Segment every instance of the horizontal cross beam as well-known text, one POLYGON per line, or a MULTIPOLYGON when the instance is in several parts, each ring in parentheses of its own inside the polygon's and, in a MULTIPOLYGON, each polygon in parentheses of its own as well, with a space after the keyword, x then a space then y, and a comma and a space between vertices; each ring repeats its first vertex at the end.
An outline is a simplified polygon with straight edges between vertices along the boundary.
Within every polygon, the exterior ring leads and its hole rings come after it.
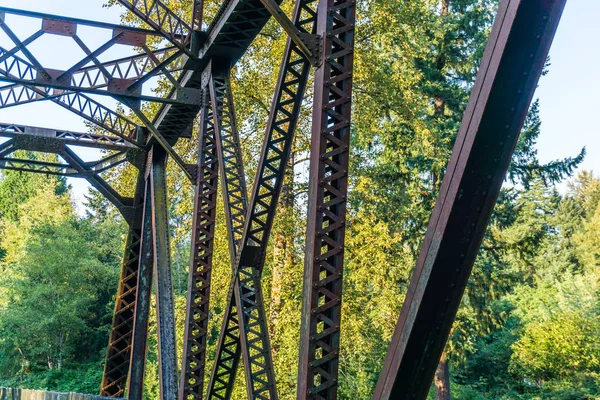
POLYGON ((32 138, 41 144, 45 144, 50 148, 56 146, 58 142, 66 145, 70 145, 95 148, 107 150, 121 150, 134 149, 138 147, 117 136, 99 133, 85 133, 68 131, 14 124, 0 123, 0 137, 13 138, 19 140, 32 138))
POLYGON ((62 16, 32 11, 16 9, 7 7, 0 7, 0 16, 5 15, 14 15, 38 19, 42 20, 43 28, 49 32, 54 32, 57 34, 70 35, 76 32, 77 26, 85 26, 111 30, 118 32, 123 31, 131 34, 130 38, 137 37, 137 41, 148 36, 162 36, 154 30, 145 29, 134 27, 108 23, 96 21, 62 16))
POLYGON ((27 79, 10 74, 13 71, 0 70, 0 81, 21 85, 50 88, 77 93, 85 93, 106 96, 110 96, 114 98, 127 98, 140 101, 154 102, 172 104, 200 104, 201 98, 201 92, 199 89, 187 88, 180 88, 176 90, 175 96, 169 97, 161 97, 145 95, 141 94, 141 87, 134 92, 127 89, 137 81, 115 79, 109 78, 105 84, 95 85, 86 79, 78 81, 62 82, 57 78, 65 71, 55 71, 47 70, 52 79, 40 79, 36 73, 34 79, 27 79))
MULTIPOLYGON (((91 98, 81 93, 65 92, 34 86, 24 86, 25 90, 21 92, 16 89, 11 99, 14 104, 22 104, 30 102, 34 99, 40 98, 47 99, 71 111, 92 123, 130 142, 135 144, 139 135, 139 128, 134 122, 103 105, 91 98)), ((22 64, 23 68, 32 67, 29 62, 16 56, 6 56, 11 53, 0 46, 0 72, 12 68, 7 59, 14 63, 22 64)))

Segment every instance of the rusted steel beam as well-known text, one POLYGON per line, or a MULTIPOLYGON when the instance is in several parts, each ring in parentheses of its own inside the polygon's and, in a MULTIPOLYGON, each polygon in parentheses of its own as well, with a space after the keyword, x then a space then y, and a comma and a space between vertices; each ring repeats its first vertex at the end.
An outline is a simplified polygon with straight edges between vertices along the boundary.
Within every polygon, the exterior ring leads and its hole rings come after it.
POLYGON ((193 33, 192 28, 166 5, 159 0, 118 0, 118 2, 135 14, 139 18, 154 29, 172 43, 191 57, 197 57, 188 47, 193 33))
POLYGON ((162 400, 172 400, 178 398, 177 363, 177 349, 175 331, 174 302, 170 255, 168 213, 168 202, 166 186, 166 167, 167 153, 160 147, 155 145, 149 156, 150 172, 150 184, 152 203, 152 227, 154 251, 154 273, 156 277, 156 307, 157 317, 159 378, 160 394, 162 400))
POLYGON ((563 10, 566 0, 503 0, 500 6, 455 145, 428 228, 427 232, 376 389, 373 399, 425 399, 449 334, 474 262, 501 187, 563 10))
MULTIPOLYGON (((178 59, 182 53, 181 50, 172 51, 152 52, 146 46, 147 34, 133 30, 113 28, 111 38, 93 51, 77 33, 78 23, 64 18, 60 21, 49 19, 54 16, 41 17, 41 29, 24 41, 20 40, 13 32, 7 22, 4 13, 0 20, 0 27, 12 41, 15 47, 4 54, 0 57, 3 66, 10 67, 2 72, 2 80, 23 85, 34 85, 74 92, 85 92, 102 95, 126 97, 144 101, 149 101, 186 104, 195 99, 190 93, 166 98, 142 95, 142 84, 152 77, 160 73, 170 74, 167 70, 168 66, 178 59), (70 37, 81 49, 86 54, 83 58, 65 71, 44 68, 41 64, 29 50, 30 44, 39 37, 45 35, 58 35, 70 37), (146 61, 151 60, 153 65, 151 69, 146 71, 136 79, 116 77, 123 71, 114 69, 123 65, 123 61, 115 63, 111 62, 106 65, 98 60, 99 56, 118 44, 141 47, 146 50, 147 56, 146 61), (10 61, 18 51, 24 54, 30 64, 26 67, 21 63, 10 61), (162 54, 164 59, 160 61, 156 56, 162 54), (109 68, 118 75, 114 76, 110 74, 109 68), (93 67, 84 67, 92 62, 93 67)), ((140 60, 139 56, 135 58, 136 62, 140 60)), ((193 88, 186 91, 192 92, 193 88)), ((132 65, 130 61, 128 67, 132 65)))
MULTIPOLYGON (((144 221, 144 207, 146 203, 146 184, 147 156, 143 153, 135 163, 139 171, 135 192, 132 204, 134 212, 133 217, 129 223, 129 231, 126 243, 125 252, 117 294, 117 298, 101 387, 101 395, 105 396, 118 397, 124 394, 126 388, 136 394, 142 384, 138 379, 143 379, 143 373, 138 370, 145 367, 145 359, 138 358, 141 354, 138 347, 136 347, 136 359, 131 359, 132 345, 140 346, 140 336, 147 334, 143 329, 139 329, 134 333, 134 327, 139 318, 143 315, 143 311, 138 311, 141 315, 136 314, 136 307, 139 296, 144 296, 146 288, 142 288, 143 293, 138 293, 138 285, 140 280, 145 279, 139 273, 141 268, 146 268, 148 253, 142 253, 143 240, 147 238, 148 230, 142 232, 144 221), (131 372, 131 381, 127 382, 128 372, 131 372)), ((141 272, 147 277, 147 269, 141 272)), ((137 326, 143 325, 143 320, 137 326)))
POLYGON ((315 71, 315 82, 309 180, 309 197, 302 313, 301 320, 300 351, 297 399, 322 399, 333 400, 337 398, 338 383, 342 287, 344 260, 344 243, 347 200, 353 65, 355 12, 356 2, 352 0, 319 0, 317 12, 317 32, 324 40, 321 66, 315 71))
MULTIPOLYGON (((223 198, 225 206, 226 221, 231 265, 234 270, 236 252, 238 252, 247 210, 247 190, 239 137, 235 120, 234 106, 230 93, 229 71, 215 71, 218 77, 212 77, 209 83, 210 103, 211 103, 219 165, 222 177, 223 198)), ((239 358, 242 353, 249 359, 246 343, 240 341, 239 333, 240 323, 237 308, 227 307, 217 345, 217 351, 207 391, 207 399, 220 398, 224 394, 231 394, 239 362, 239 358)), ((235 279, 236 285, 233 289, 236 299, 240 299, 239 282, 235 279)), ((251 391, 251 382, 246 378, 247 389, 251 391)), ((248 362, 246 370, 251 369, 248 362)))
POLYGON ((142 122, 150 133, 153 139, 158 142, 163 149, 180 168, 187 178, 194 184, 194 177, 196 173, 196 166, 187 164, 176 151, 169 142, 146 116, 142 109, 137 105, 126 100, 125 102, 142 122))
POLYGON ((261 0, 261 1, 265 7, 277 21, 285 31, 298 49, 303 55, 315 65, 317 65, 320 61, 318 54, 320 41, 317 35, 311 34, 301 30, 287 16, 275 0, 261 0))
POLYGON ((44 30, 57 35, 69 36, 76 33, 78 25, 110 30, 117 32, 124 31, 130 34, 131 39, 135 37, 140 38, 147 36, 162 36, 159 32, 152 30, 103 22, 68 17, 38 12, 33 11, 16 9, 7 7, 0 7, 0 14, 12 15, 16 15, 24 17, 40 19, 44 22, 44 30))
MULTIPOLYGON (((108 199, 121 213, 128 223, 132 223, 135 217, 135 211, 133 199, 123 197, 116 191, 103 179, 98 174, 101 170, 96 171, 86 163, 72 150, 66 147, 59 153, 79 175, 87 180, 91 185, 108 199)), ((117 158, 115 166, 125 161, 117 158)), ((108 156, 109 160, 113 157, 108 156)))
MULTIPOLYGON (((100 395, 111 397, 120 397, 124 395, 127 384, 127 379, 130 366, 131 349, 133 338, 139 267, 142 243, 142 213, 138 211, 129 227, 122 267, 117 293, 117 297, 107 353, 101 385, 100 395)), ((140 171, 134 198, 134 207, 139 211, 144 205, 144 174, 140 171)))
POLYGON ((0 160, 0 169, 24 172, 29 172, 40 173, 50 175, 70 177, 77 177, 78 173, 69 163, 59 163, 42 161, 32 160, 25 160, 5 157, 0 160))
MULTIPOLYGON (((249 221, 245 224, 241 242, 247 253, 254 251, 254 260, 244 259, 244 263, 251 261, 257 263, 244 266, 254 267, 260 277, 264 263, 264 257, 286 166, 290 155, 295 130, 305 89, 310 64, 292 40, 288 38, 281 66, 256 177, 250 207, 249 221)), ((232 279, 224 321, 217 349, 217 356, 208 391, 208 398, 230 399, 240 354, 239 344, 240 302, 235 294, 238 275, 236 271, 232 279)), ((294 23, 300 31, 314 34, 316 29, 316 14, 313 8, 315 0, 297 2, 293 17, 294 23)), ((240 252, 245 252, 241 248, 237 253, 234 271, 240 269, 240 252)), ((245 273, 244 277, 260 282, 257 278, 245 273)), ((250 287, 259 287, 256 283, 250 287)))
POLYGON ((205 376, 209 312, 210 288, 212 269, 217 201, 219 161, 214 126, 212 106, 209 100, 205 98, 205 104, 201 112, 200 121, 198 165, 198 171, 195 190, 191 247, 191 257, 188 284, 184 345, 180 386, 180 400, 199 399, 203 397, 204 380, 205 376))
MULTIPOLYGON (((141 245, 137 279, 137 287, 134 316, 129 373, 127 383, 127 394, 128 400, 143 400, 144 378, 146 360, 148 329, 149 318, 153 277, 154 257, 154 248, 152 226, 152 206, 150 188, 148 179, 145 179, 144 200, 144 204, 142 222, 141 245)), ((145 172, 140 175, 146 176, 145 172)))
MULTIPOLYGON (((92 123, 114 134, 137 146, 139 128, 134 122, 110 109, 91 98, 81 93, 63 92, 58 91, 47 88, 41 88, 37 86, 28 86, 27 89, 32 92, 26 96, 25 101, 20 98, 15 100, 16 103, 21 102, 25 103, 30 102, 32 97, 38 97, 47 99, 71 111, 92 123)), ((22 70, 33 68, 31 64, 17 56, 11 55, 9 51, 0 47, 0 75, 6 76, 4 71, 9 71, 15 68, 22 70)))
POLYGON ((56 143, 63 143, 66 145, 81 146, 109 150, 125 150, 138 148, 136 146, 126 141, 119 137, 112 135, 97 133, 90 133, 76 132, 15 124, 0 123, 0 137, 15 138, 31 138, 42 143, 47 143, 48 148, 58 147, 56 143))
POLYGON ((199 31, 201 30, 203 21, 204 5, 204 0, 194 0, 193 3, 192 18, 192 22, 191 26, 192 30, 199 31))
MULTIPOLYGON (((180 76, 178 80, 181 86, 185 88, 200 88, 206 86, 208 80, 211 75, 210 61, 214 58, 226 59, 232 66, 243 55, 256 36, 268 21, 271 15, 259 0, 234 0, 224 2, 222 7, 208 27, 207 31, 198 42, 199 52, 197 60, 193 60, 187 71, 180 76)), ((170 141, 176 141, 191 125, 195 117, 200 110, 200 105, 164 104, 157 114, 153 122, 159 131, 170 141)), ((174 90, 170 96, 176 95, 174 90)))
POLYGON ((3 158, 9 155, 13 152, 17 150, 17 148, 13 145, 15 144, 14 139, 12 139, 0 144, 0 158, 3 158))

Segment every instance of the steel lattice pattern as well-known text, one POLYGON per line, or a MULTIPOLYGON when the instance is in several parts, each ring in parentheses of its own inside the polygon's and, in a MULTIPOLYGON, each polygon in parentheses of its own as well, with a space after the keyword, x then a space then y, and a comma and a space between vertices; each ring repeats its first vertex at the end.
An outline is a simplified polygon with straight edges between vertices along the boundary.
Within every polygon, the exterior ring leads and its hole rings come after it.
POLYGON ((192 238, 193 250, 192 267, 189 275, 186 328, 184 350, 184 359, 182 370, 181 390, 185 399, 196 399, 202 397, 204 384, 205 367, 209 312, 210 286, 214 240, 214 234, 217 202, 219 159, 217 148, 211 104, 206 100, 206 104, 202 111, 200 122, 199 172, 196 189, 192 238))
POLYGON ((128 235, 122 273, 120 279, 113 325, 110 336, 109 346, 102 383, 101 395, 115 397, 120 397, 124 394, 130 361, 129 357, 131 349, 136 295, 137 295, 137 275, 141 241, 139 229, 131 228, 128 235))

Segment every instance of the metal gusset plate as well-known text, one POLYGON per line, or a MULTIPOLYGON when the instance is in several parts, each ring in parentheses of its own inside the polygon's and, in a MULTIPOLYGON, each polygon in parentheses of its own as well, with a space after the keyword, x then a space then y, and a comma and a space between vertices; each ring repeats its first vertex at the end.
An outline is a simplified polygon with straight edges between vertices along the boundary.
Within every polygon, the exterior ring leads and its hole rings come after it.
POLYGON ((450 160, 401 312, 379 379, 373 399, 425 399, 427 395, 455 317, 482 240, 500 190, 562 13, 566 0, 506 0, 501 3, 463 119, 450 160))
POLYGON ((298 384, 298 398, 332 400, 337 398, 338 384, 342 287, 344 260, 344 242, 348 185, 348 176, 354 42, 355 0, 321 0, 318 6, 318 19, 326 21, 319 25, 322 30, 317 32, 323 39, 322 63, 315 73, 315 83, 309 183, 309 197, 302 315, 301 320, 300 353, 298 384))

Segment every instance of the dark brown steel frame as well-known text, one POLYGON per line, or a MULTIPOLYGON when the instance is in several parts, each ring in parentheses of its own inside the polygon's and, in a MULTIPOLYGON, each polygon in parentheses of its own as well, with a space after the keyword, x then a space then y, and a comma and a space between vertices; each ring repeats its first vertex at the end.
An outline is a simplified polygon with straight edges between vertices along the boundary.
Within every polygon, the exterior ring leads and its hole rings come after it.
MULTIPOLYGON (((7 124, 0 125, 0 135, 11 139, 0 146, 0 168, 85 178, 118 207, 130 225, 101 390, 102 395, 142 399, 152 280, 156 280, 161 399, 203 399, 218 177, 220 168, 232 266, 228 303, 205 398, 230 399, 240 358, 243 362, 249 399, 277 399, 277 393, 261 287, 266 250, 311 66, 316 65, 309 187, 309 200, 297 399, 337 399, 346 204, 347 200, 355 17, 355 0, 298 0, 291 20, 286 17, 275 0, 232 0, 225 3, 206 31, 202 31, 203 1, 195 0, 189 25, 159 0, 118 0, 153 30, 137 29, 0 7, 0 26, 16 44, 13 50, 0 49, 0 76, 13 84, 0 89, 0 108, 48 99, 82 116, 108 133, 79 133, 7 124), (229 76, 230 71, 272 14, 289 35, 273 100, 255 183, 248 199, 229 76), (165 164, 170 154, 196 185, 186 323, 181 379, 178 383, 170 265, 165 164), (114 39, 94 52, 81 43, 88 56, 65 73, 45 70, 26 47, 44 32, 75 37, 78 24, 114 30, 114 39), (145 54, 104 63, 95 57, 119 40, 144 42, 147 35, 161 35, 173 46, 154 53, 142 44, 145 54), (101 178, 100 173, 127 160, 140 170, 134 198, 123 198, 101 178), (187 134, 199 111, 200 119, 198 163, 187 166, 171 146, 187 134), (6 12, 43 20, 42 32, 20 42, 4 22, 6 12), (104 91, 131 106, 146 127, 142 128, 82 93, 104 91), (164 99, 138 95, 139 86, 155 74, 163 74, 173 85, 173 91, 164 99), (58 153, 66 164, 8 158, 17 149, 58 153), (118 152, 98 161, 86 164, 69 146, 93 147, 118 152), (164 103, 153 121, 146 117, 139 105, 140 99, 164 103), (74 82, 72 75, 81 74, 90 85, 74 82), (112 86, 110 80, 126 81, 125 89, 112 86), (20 50, 27 60, 15 55, 20 50)), ((424 399, 456 313, 478 249, 503 180, 566 0, 502 0, 484 57, 390 348, 373 399, 424 399)))

